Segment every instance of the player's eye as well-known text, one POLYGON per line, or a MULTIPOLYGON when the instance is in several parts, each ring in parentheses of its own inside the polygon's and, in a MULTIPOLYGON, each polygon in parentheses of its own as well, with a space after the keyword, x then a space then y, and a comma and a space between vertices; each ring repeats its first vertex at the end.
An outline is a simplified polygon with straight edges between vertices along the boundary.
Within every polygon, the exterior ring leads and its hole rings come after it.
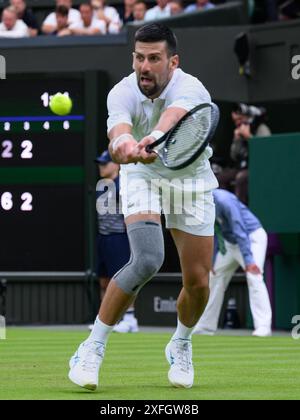
POLYGON ((154 57, 150 57, 149 61, 153 62, 154 63, 158 62, 160 59, 158 56, 152 56, 154 57))

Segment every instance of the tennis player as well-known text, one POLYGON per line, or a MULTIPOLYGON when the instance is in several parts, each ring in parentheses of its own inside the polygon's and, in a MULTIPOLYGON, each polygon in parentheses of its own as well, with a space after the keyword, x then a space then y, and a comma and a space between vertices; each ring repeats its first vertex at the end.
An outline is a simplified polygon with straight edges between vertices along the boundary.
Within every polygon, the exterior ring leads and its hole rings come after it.
POLYGON ((209 275, 213 252, 215 209, 212 192, 218 185, 209 163, 212 152, 209 146, 194 163, 184 169, 172 171, 164 166, 154 153, 148 154, 144 148, 159 138, 171 128, 190 110, 201 103, 211 103, 211 97, 201 82, 196 78, 183 72, 179 67, 176 37, 168 27, 158 23, 152 23, 142 27, 136 32, 133 56, 133 72, 114 87, 108 95, 108 136, 110 140, 110 152, 115 162, 121 163, 121 197, 131 251, 130 261, 115 275, 108 287, 93 329, 87 340, 82 343, 70 361, 69 379, 79 386, 94 390, 98 385, 99 368, 102 362, 108 337, 117 322, 136 297, 140 289, 159 271, 164 259, 164 246, 161 222, 161 211, 166 215, 166 226, 170 229, 177 248, 182 268, 183 286, 177 301, 178 317, 177 329, 166 347, 165 353, 169 366, 168 379, 172 386, 188 388, 192 387, 194 379, 191 338, 193 329, 205 308, 209 297, 209 275), (170 203, 170 198, 163 192, 172 189, 172 197, 184 196, 184 203, 179 212, 178 200, 170 203))

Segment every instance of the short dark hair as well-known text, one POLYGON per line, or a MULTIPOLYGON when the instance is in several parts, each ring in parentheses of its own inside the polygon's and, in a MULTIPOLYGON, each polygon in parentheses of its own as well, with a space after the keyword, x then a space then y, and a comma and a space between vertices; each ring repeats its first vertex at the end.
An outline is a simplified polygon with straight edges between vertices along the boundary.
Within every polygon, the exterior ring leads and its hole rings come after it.
POLYGON ((166 41, 168 50, 170 56, 176 55, 177 51, 177 39, 175 35, 172 30, 163 24, 159 23, 150 23, 152 24, 147 24, 138 29, 135 35, 135 42, 142 42, 149 43, 166 41))
POLYGON ((68 16, 69 12, 69 10, 66 6, 60 5, 61 6, 57 6, 55 10, 56 14, 61 15, 59 16, 64 16, 64 17, 68 16))
POLYGON ((92 4, 86 1, 82 2, 80 5, 80 9, 82 6, 86 6, 89 7, 92 11, 93 9, 93 8, 92 4))

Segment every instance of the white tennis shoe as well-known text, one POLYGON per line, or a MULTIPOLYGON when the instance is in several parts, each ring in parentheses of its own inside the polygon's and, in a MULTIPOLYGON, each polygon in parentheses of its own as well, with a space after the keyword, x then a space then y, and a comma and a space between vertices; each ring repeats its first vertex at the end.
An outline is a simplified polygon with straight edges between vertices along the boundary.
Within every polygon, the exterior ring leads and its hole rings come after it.
POLYGON ((272 335, 272 330, 270 328, 266 327, 260 327, 258 328, 251 334, 255 337, 271 337, 272 335))
POLYGON ((99 370, 102 363, 104 357, 105 347, 103 343, 95 341, 87 340, 80 345, 78 349, 70 360, 69 364, 70 368, 69 375, 69 379, 75 384, 92 391, 96 390, 98 386, 99 374, 99 370))
POLYGON ((120 323, 115 326, 113 330, 114 332, 123 333, 137 333, 139 330, 137 319, 133 316, 131 315, 125 315, 123 319, 120 322, 120 323))
POLYGON ((175 340, 171 340, 166 347, 165 352, 167 360, 170 365, 170 369, 168 373, 168 378, 170 383, 175 387, 179 387, 190 388, 193 386, 194 378, 194 370, 192 360, 192 345, 190 340, 177 339, 175 340))

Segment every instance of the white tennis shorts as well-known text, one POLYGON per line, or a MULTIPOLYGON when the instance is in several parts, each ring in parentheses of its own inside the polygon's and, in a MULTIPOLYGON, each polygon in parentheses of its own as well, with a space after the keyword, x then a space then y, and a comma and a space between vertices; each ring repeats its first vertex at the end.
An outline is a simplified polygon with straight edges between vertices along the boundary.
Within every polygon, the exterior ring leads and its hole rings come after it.
POLYGON ((122 211, 125 218, 138 213, 149 214, 164 214, 166 221, 166 227, 170 229, 173 228, 198 236, 214 236, 215 208, 212 192, 218 185, 217 181, 212 172, 210 166, 209 161, 205 161, 202 165, 192 165, 187 168, 176 171, 172 171, 161 166, 157 169, 158 165, 148 165, 138 164, 122 165, 120 173, 120 192, 122 204, 122 211))

